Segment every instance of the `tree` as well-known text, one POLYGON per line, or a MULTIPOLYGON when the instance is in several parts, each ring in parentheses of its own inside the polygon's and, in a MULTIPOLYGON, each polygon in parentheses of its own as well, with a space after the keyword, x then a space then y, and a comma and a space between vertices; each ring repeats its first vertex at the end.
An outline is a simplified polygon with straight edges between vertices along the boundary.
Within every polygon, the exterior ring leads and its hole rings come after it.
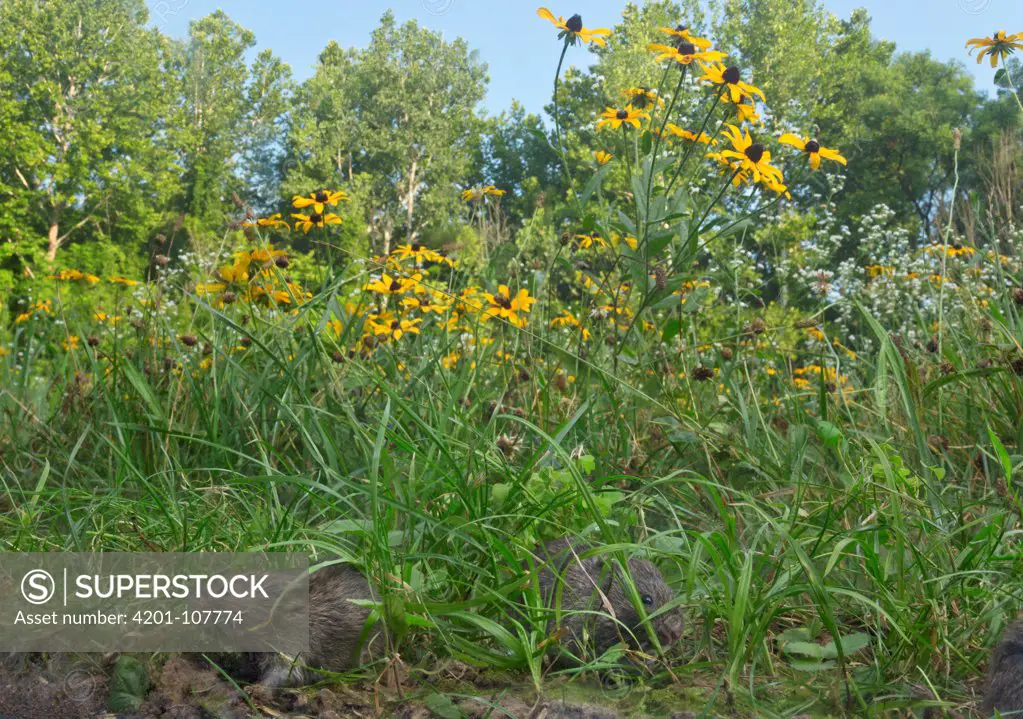
POLYGON ((33 0, 5 0, 0 6, 0 133, 5 139, 0 151, 0 233, 25 242, 18 251, 25 258, 32 257, 37 239, 45 237, 45 260, 54 262, 60 247, 86 230, 109 237, 120 231, 134 238, 152 224, 173 184, 173 169, 163 140, 168 130, 165 120, 173 101, 165 71, 166 40, 156 31, 144 27, 149 17, 143 0, 72 0, 40 3, 33 0))
POLYGON ((266 50, 260 53, 250 69, 244 55, 255 43, 255 36, 219 10, 190 24, 188 41, 179 48, 177 68, 182 98, 180 131, 175 139, 180 148, 184 182, 181 209, 204 227, 220 227, 226 218, 232 193, 246 193, 244 178, 253 178, 257 188, 267 182, 268 171, 249 164, 263 150, 275 152, 274 130, 282 123, 289 96, 290 68, 266 50))
POLYGON ((365 51, 347 52, 332 44, 322 53, 315 75, 304 85, 289 137, 290 162, 294 164, 286 182, 286 188, 327 186, 361 177, 369 200, 366 219, 377 248, 387 253, 397 235, 411 242, 427 227, 444 225, 459 212, 459 184, 467 181, 482 127, 479 108, 487 83, 486 68, 462 40, 447 43, 440 35, 411 22, 398 28, 393 15, 387 12, 365 51))

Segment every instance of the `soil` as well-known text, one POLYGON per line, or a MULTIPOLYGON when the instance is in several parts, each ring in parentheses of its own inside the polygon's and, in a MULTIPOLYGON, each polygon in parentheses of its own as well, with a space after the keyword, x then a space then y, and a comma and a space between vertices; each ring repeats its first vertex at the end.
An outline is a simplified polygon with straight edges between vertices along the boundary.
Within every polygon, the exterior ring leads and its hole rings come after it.
MULTIPOLYGON (((136 657, 148 664, 151 688, 135 713, 108 712, 109 676, 114 658, 89 655, 75 657, 35 655, 18 655, 0 660, 0 719, 246 719, 270 717, 284 719, 333 719, 395 717, 402 719, 606 719, 649 716, 621 703, 619 695, 609 696, 601 686, 580 690, 577 681, 546 697, 537 697, 532 690, 505 676, 483 673, 457 662, 449 662, 429 672, 387 672, 378 682, 360 681, 299 689, 270 691, 258 686, 240 686, 196 656, 136 657), (394 682, 402 683, 400 693, 394 682)), ((656 713, 663 719, 686 719, 696 714, 669 711, 656 713)))

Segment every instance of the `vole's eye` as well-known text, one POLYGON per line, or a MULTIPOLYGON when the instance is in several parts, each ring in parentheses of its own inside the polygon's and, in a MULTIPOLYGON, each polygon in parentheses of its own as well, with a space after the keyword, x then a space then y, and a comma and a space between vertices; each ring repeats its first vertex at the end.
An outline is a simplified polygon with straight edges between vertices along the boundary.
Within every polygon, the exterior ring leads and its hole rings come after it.
POLYGON ((642 601, 644 605, 649 606, 653 604, 653 598, 649 595, 645 595, 642 597, 642 601))

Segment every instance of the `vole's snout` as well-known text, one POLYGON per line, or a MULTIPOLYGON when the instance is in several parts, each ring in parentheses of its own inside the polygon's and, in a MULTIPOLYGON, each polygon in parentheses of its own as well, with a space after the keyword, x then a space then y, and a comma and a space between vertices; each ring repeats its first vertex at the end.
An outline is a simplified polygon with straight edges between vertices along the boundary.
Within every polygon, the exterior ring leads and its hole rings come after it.
POLYGON ((671 614, 663 618, 658 624, 657 629, 658 639, 663 647, 669 647, 681 640, 684 628, 684 624, 682 618, 676 614, 671 614))

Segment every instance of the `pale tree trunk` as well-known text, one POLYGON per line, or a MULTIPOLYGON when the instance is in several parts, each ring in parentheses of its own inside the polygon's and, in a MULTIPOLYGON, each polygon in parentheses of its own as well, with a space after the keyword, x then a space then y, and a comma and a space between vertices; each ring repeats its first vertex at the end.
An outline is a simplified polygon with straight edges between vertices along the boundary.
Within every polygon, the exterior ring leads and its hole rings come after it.
POLYGON ((408 191, 406 199, 407 211, 407 241, 411 243, 415 234, 413 230, 413 222, 415 198, 416 180, 418 165, 418 160, 413 160, 410 170, 408 185, 408 191))
POLYGON ((60 244, 59 231, 59 225, 55 218, 51 223, 48 232, 48 244, 46 256, 47 261, 51 263, 55 261, 56 255, 60 244))

